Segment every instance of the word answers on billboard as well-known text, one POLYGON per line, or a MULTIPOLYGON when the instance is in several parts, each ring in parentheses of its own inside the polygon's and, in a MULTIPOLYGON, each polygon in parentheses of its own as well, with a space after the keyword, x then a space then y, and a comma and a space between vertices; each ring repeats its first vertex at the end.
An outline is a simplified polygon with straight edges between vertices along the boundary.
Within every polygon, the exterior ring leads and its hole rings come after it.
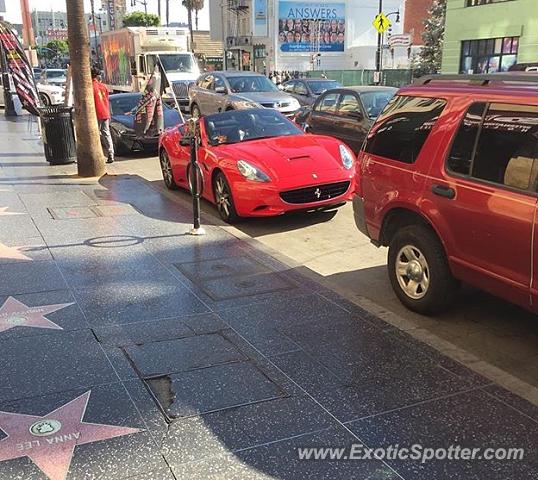
POLYGON ((345 3, 311 3, 288 1, 279 2, 279 35, 278 42, 280 50, 287 53, 304 52, 344 52, 345 40, 345 3))

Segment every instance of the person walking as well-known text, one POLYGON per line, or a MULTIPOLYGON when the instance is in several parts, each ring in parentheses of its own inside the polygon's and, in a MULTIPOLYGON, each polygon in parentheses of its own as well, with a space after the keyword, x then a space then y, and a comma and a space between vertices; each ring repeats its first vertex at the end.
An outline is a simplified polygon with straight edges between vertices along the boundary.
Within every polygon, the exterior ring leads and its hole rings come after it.
POLYGON ((110 129, 110 117, 111 119, 109 100, 109 94, 106 86, 102 83, 101 76, 101 71, 94 67, 91 72, 92 78, 95 106, 99 128, 101 143, 104 150, 107 156, 107 163, 114 163, 114 149, 110 129))

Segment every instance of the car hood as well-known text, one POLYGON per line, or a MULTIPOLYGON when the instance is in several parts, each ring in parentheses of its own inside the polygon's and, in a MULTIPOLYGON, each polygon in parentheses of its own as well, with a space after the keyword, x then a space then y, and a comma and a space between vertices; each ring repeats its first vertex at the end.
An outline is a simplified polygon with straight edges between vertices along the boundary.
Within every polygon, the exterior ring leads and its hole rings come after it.
POLYGON ((215 153, 220 156, 235 160, 243 159, 259 167, 274 178, 288 178, 309 173, 313 174, 343 168, 341 160, 339 156, 338 141, 327 137, 320 137, 313 135, 295 135, 248 141, 229 145, 221 145, 214 148, 215 153))
MULTIPOLYGON (((173 127, 179 124, 181 121, 179 114, 174 110, 164 110, 164 125, 165 129, 173 127)), ((112 115, 112 121, 121 124, 127 130, 134 131, 134 115, 112 115)))
POLYGON ((289 95, 283 92, 277 91, 279 92, 245 92, 234 94, 232 95, 232 99, 242 100, 246 100, 254 102, 261 104, 268 103, 288 103, 294 99, 289 95))

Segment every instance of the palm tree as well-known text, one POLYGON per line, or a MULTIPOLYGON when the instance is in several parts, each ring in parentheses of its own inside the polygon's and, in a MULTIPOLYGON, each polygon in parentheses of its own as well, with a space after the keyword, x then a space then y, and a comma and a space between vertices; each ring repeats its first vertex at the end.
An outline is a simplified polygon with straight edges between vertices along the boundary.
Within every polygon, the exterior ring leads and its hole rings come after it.
POLYGON ((68 35, 74 97, 75 115, 75 124, 77 136, 77 158, 78 174, 84 177, 99 176, 104 173, 104 158, 101 146, 94 101, 90 67, 90 52, 88 31, 84 14, 84 0, 66 0, 66 4, 68 24, 68 35))
POLYGON ((182 0, 182 5, 187 9, 188 17, 188 26, 190 34, 191 46, 193 43, 193 29, 192 16, 192 12, 194 8, 194 0, 182 0))
POLYGON ((193 8, 195 12, 195 29, 198 30, 198 15, 199 11, 203 9, 204 5, 204 0, 192 0, 193 2, 193 8))

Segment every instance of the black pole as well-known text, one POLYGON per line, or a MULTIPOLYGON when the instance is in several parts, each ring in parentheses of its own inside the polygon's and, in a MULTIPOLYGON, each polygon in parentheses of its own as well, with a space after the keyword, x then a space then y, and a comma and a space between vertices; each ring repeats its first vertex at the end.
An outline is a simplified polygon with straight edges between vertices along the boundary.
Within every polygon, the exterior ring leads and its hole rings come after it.
POLYGON ((190 166, 189 173, 190 179, 189 183, 193 200, 193 228, 190 232, 191 235, 202 235, 206 233, 201 227, 200 214, 200 199, 202 191, 201 192, 202 185, 200 185, 201 173, 197 158, 198 144, 198 125, 195 120, 191 120, 192 123, 190 143, 190 166))
MULTIPOLYGON (((380 84, 381 82, 382 60, 381 50, 382 46, 382 35, 378 30, 377 40, 376 59, 376 70, 378 78, 375 83, 380 84)), ((382 15, 383 0, 379 0, 379 6, 378 13, 382 15)))

